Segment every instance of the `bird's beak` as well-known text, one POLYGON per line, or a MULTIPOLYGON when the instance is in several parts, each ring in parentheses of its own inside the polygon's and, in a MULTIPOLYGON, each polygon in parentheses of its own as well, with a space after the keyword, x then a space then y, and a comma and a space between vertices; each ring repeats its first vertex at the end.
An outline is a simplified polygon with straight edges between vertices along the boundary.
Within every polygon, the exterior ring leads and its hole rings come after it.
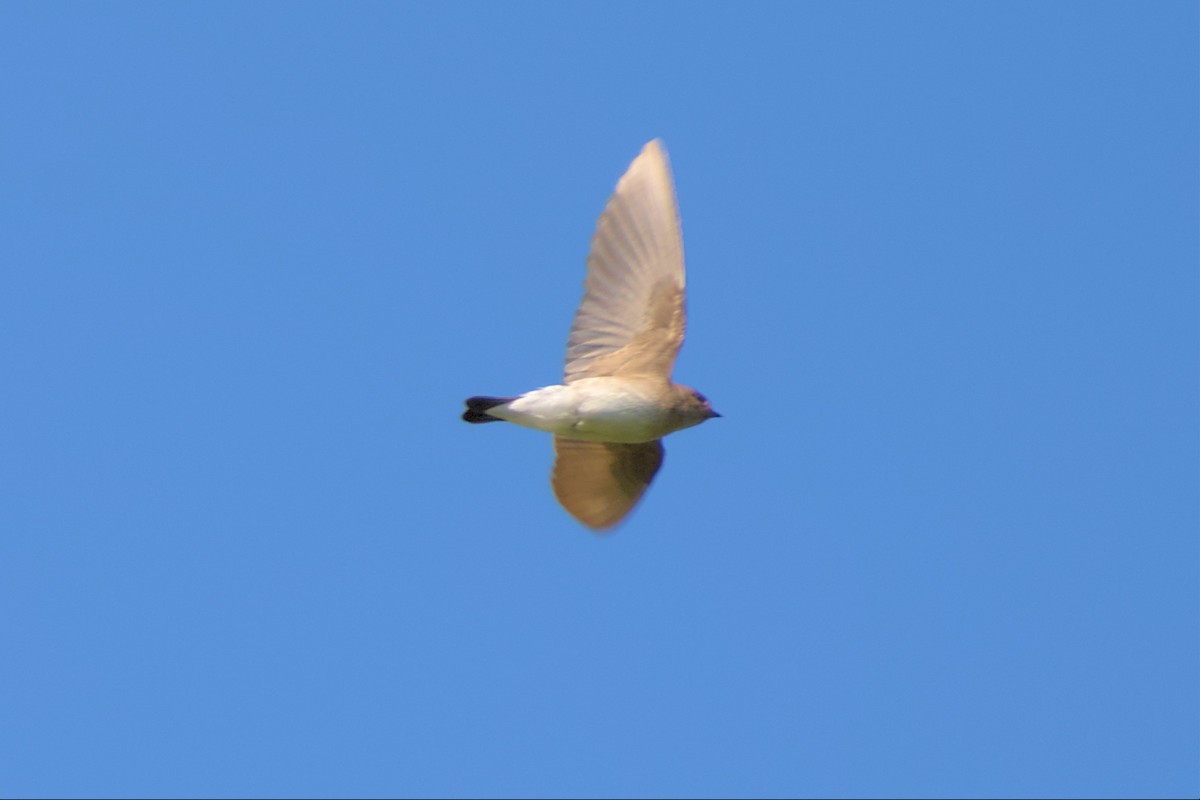
POLYGON ((711 418, 718 418, 723 416, 714 410, 710 409, 708 417, 711 418))

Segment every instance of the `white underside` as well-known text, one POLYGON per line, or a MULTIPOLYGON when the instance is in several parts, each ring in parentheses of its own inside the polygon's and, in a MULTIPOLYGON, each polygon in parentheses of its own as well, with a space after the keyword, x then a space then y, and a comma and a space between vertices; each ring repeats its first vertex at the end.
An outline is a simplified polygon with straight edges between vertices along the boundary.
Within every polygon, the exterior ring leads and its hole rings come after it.
POLYGON ((567 385, 550 386, 529 392, 506 404, 489 409, 487 414, 530 428, 578 439, 623 443, 647 442, 660 438, 675 429, 671 425, 672 419, 662 404, 663 390, 657 386, 619 378, 602 377, 583 379, 567 385))

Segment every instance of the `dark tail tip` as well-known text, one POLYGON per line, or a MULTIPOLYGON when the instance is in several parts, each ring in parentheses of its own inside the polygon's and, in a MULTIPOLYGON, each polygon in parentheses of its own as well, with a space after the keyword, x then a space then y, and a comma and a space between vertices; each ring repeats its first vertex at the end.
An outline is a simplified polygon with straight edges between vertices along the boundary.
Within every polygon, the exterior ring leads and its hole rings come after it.
POLYGON ((469 397, 466 401, 467 410, 462 415, 463 420, 470 423, 480 423, 504 421, 498 418, 485 413, 490 409, 509 402, 516 398, 503 398, 483 396, 469 397))

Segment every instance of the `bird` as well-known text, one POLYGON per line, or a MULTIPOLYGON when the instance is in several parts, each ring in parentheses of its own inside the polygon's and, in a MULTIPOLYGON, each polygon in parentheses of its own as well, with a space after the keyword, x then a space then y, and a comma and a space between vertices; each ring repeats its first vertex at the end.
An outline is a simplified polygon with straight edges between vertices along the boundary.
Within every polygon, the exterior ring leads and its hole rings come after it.
POLYGON ((663 436, 721 416, 703 394, 670 378, 685 335, 685 276, 682 235, 672 175, 665 146, 656 138, 645 145, 622 176, 598 220, 588 256, 584 292, 568 335, 563 384, 536 389, 514 397, 474 396, 467 399, 462 419, 475 424, 505 421, 553 434, 556 455, 550 483, 558 501, 580 523, 600 533, 619 524, 642 498, 664 460, 663 436))

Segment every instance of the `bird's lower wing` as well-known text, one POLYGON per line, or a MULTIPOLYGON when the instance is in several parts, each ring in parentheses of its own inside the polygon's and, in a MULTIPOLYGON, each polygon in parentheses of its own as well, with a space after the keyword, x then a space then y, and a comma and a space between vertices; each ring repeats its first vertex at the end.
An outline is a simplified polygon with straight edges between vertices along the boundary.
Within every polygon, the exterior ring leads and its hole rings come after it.
POLYGON ((597 530, 607 529, 617 524, 630 512, 651 482, 662 463, 664 450, 661 440, 636 444, 626 444, 585 441, 555 435, 556 460, 552 476, 552 485, 556 496, 562 506, 584 525, 597 530))

